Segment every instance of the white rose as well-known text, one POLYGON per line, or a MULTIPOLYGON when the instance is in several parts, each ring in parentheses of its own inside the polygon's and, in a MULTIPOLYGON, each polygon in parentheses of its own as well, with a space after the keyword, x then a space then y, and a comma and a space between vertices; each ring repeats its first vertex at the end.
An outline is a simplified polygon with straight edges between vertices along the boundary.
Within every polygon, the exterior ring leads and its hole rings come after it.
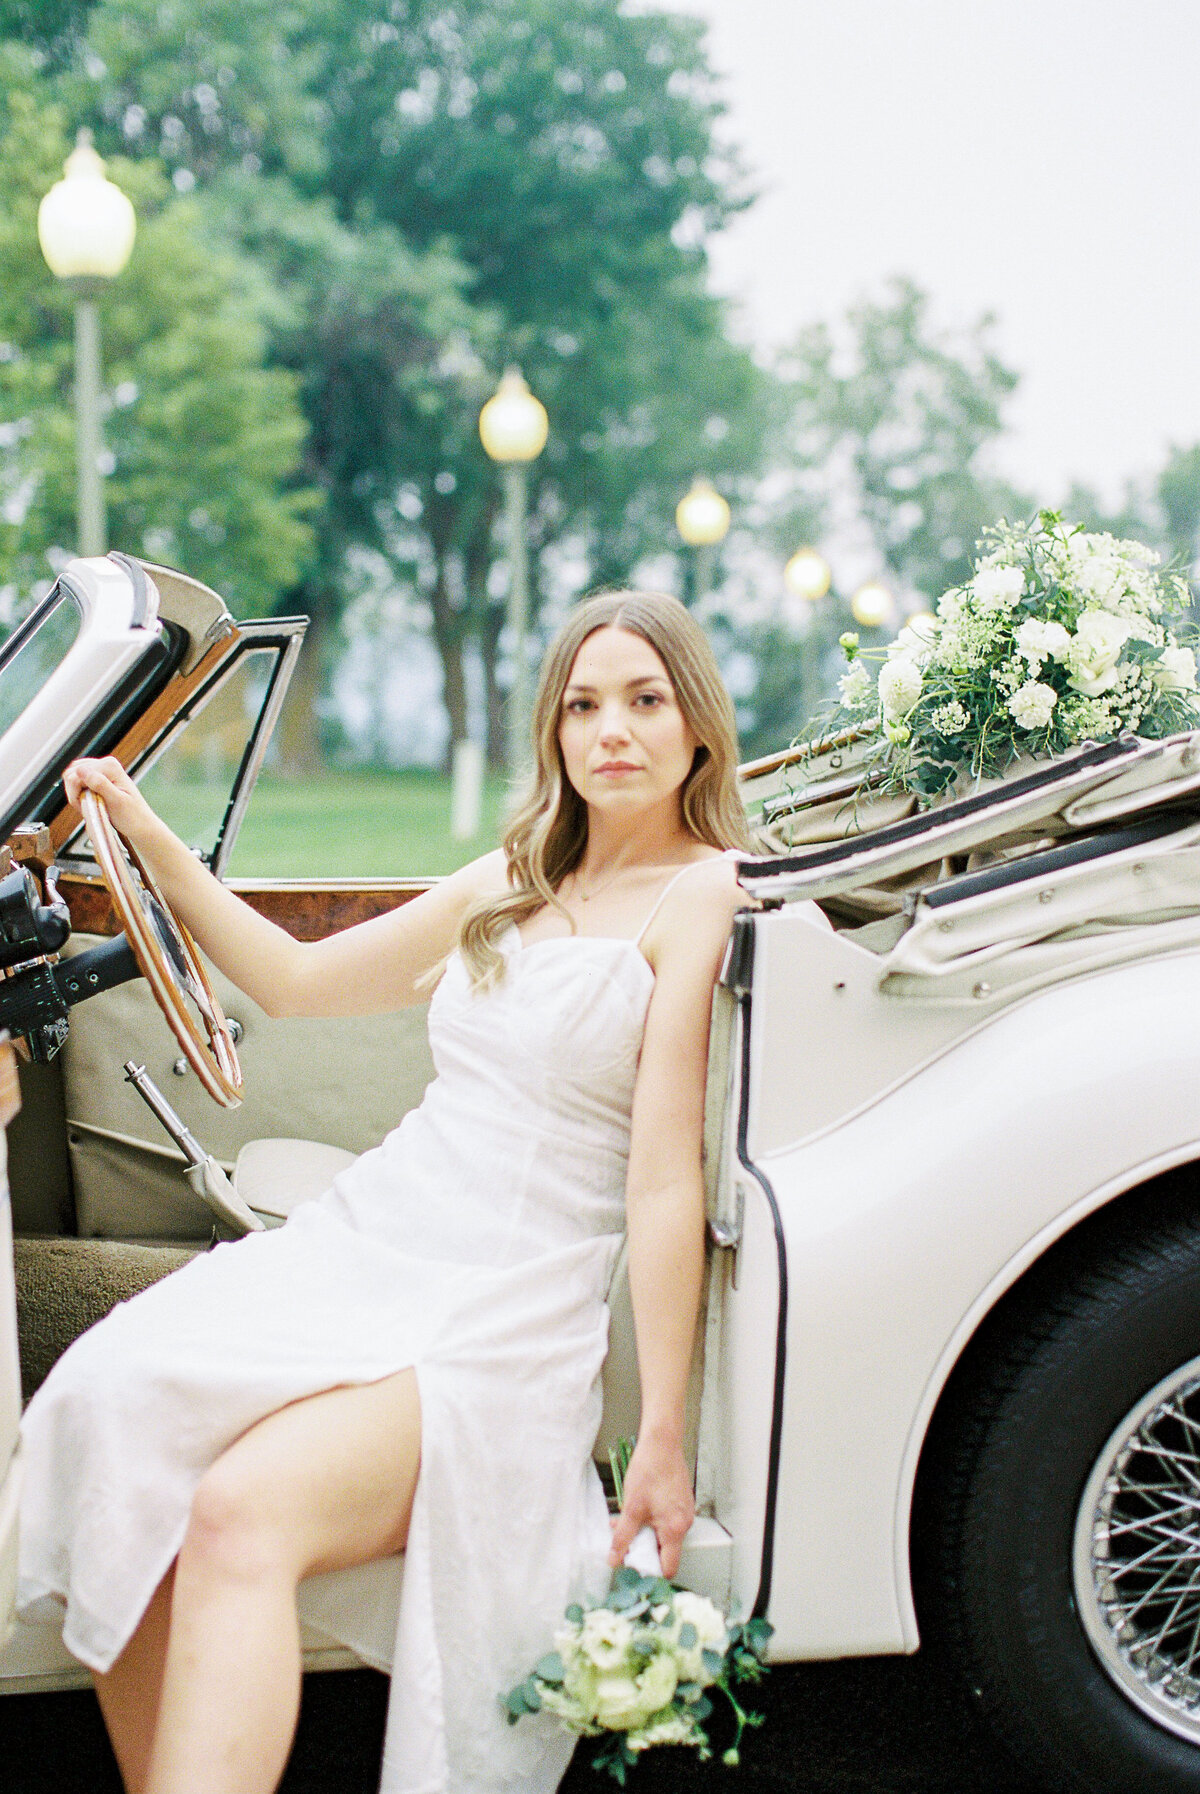
POLYGON ((604 1608, 599 1608, 586 1613, 579 1638, 579 1650, 601 1672, 618 1670, 624 1663, 633 1639, 633 1624, 626 1615, 604 1608))
POLYGON ((1044 729, 1048 724, 1057 701, 1057 695, 1053 688, 1043 682, 1029 681, 1017 689, 1008 701, 1007 706, 1018 727, 1028 730, 1044 729))
POLYGON ((608 1730, 627 1730, 643 1725, 657 1709, 647 1705, 634 1678, 626 1673, 598 1676, 595 1689, 594 1710, 597 1723, 608 1730))
POLYGON ((919 624, 907 624, 887 647, 888 660, 909 654, 922 668, 928 661, 935 643, 939 625, 936 619, 923 619, 919 624))
POLYGON ((1167 646, 1157 660, 1148 664, 1146 670, 1155 686, 1161 691, 1195 691, 1197 684, 1197 668, 1194 650, 1179 646, 1167 646))
POLYGON ((973 576, 971 585, 978 607, 983 610, 995 610, 1014 607, 1024 591, 1025 577, 1022 569, 1010 567, 983 568, 973 576))
POLYGON ((678 1667, 672 1657, 664 1651, 651 1659, 637 1679, 640 1695, 652 1714, 660 1711, 673 1699, 679 1679, 678 1667))
POLYGON ((1067 683, 1087 697, 1097 697, 1117 683, 1116 663, 1130 632, 1130 625, 1126 620, 1103 610, 1087 610, 1080 615, 1067 657, 1072 675, 1067 683))
POLYGON ((881 668, 878 678, 879 697, 885 716, 892 720, 901 719, 911 711, 919 699, 923 683, 922 672, 915 659, 905 653, 890 660, 881 668))
POLYGON ((1065 662, 1071 643, 1070 633, 1062 624, 1055 622, 1045 622, 1030 617, 1020 625, 1015 634, 1016 646, 1023 657, 1030 662, 1050 657, 1065 662))

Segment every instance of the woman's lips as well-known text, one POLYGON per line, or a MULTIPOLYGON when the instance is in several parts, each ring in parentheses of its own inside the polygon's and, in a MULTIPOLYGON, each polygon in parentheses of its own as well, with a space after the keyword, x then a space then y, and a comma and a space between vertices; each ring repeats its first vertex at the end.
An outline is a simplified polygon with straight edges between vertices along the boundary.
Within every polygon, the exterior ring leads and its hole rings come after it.
POLYGON ((612 776, 640 771, 640 769, 636 764, 623 762, 606 762, 595 769, 598 776, 612 776))

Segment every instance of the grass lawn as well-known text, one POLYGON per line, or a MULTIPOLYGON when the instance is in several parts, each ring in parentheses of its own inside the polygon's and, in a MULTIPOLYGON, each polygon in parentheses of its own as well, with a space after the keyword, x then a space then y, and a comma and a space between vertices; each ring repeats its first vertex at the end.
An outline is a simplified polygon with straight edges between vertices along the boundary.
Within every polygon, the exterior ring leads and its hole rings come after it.
MULTIPOLYGON (((395 771, 330 770, 303 780, 286 780, 264 773, 257 782, 227 871, 234 877, 400 876, 447 873, 497 845, 507 796, 503 779, 489 779, 485 792, 481 830, 472 841, 452 841, 450 834, 450 782, 443 775, 422 769, 395 771)), ((191 845, 211 846, 227 790, 200 780, 147 782, 146 793, 167 822, 191 845)))

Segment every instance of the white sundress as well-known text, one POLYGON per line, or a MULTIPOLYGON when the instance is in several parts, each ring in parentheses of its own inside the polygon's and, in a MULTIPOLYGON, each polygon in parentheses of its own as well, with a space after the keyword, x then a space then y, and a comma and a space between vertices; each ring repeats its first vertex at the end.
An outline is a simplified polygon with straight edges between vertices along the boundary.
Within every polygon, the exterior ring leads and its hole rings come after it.
POLYGON ((436 1073, 419 1108, 280 1228, 216 1247, 114 1311, 69 1348, 33 1399, 24 1418, 19 1603, 33 1617, 65 1608, 64 1642, 87 1666, 103 1672, 124 1647, 181 1544, 198 1478, 254 1422, 299 1397, 416 1368, 422 1412, 422 1453, 406 1555, 303 1583, 300 1613, 393 1675, 380 1794, 550 1794, 568 1766, 574 1740, 545 1715, 506 1725, 497 1700, 544 1652, 571 1598, 601 1598, 607 1586, 608 1512, 591 1457, 601 1411, 600 1373, 607 1347, 607 1292, 622 1238, 631 1100, 654 974, 638 945, 671 880, 636 938, 564 936, 523 944, 514 928, 502 937, 506 976, 491 991, 474 992, 455 953, 430 1005, 429 1032, 436 1073))

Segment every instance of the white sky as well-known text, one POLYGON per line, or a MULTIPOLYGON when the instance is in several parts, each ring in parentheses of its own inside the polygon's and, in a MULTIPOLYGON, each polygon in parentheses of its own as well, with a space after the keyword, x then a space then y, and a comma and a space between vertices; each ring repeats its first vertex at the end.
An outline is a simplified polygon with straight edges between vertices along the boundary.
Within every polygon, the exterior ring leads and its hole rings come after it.
POLYGON ((908 273, 931 294, 937 323, 964 326, 989 309, 997 315, 996 349, 1023 377, 1007 411, 1011 428, 999 458, 1005 470, 1044 502, 1058 500, 1074 476, 1115 497, 1125 477, 1155 472, 1171 443, 1200 440, 1200 0, 656 0, 710 21, 709 57, 727 79, 728 131, 743 149, 762 197, 713 247, 715 284, 742 300, 742 332, 763 347, 789 339, 806 320, 834 316, 894 273, 908 273))

